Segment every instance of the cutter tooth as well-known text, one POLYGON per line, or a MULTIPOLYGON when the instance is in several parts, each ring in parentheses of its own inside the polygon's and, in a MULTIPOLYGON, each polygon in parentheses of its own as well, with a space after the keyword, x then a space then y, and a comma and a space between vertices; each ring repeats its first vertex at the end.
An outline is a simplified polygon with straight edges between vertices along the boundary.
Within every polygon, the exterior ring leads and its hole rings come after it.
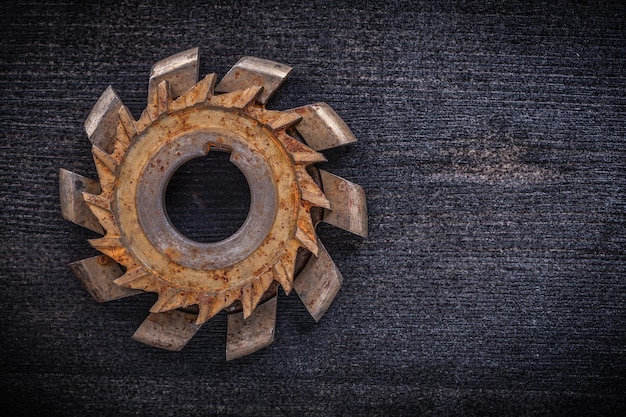
POLYGON ((250 105, 254 104, 254 103, 258 97, 262 92, 263 88, 262 86, 252 86, 247 89, 243 90, 242 95, 233 103, 232 107, 238 108, 242 109, 250 105))
POLYGON ((168 111, 169 105, 172 100, 171 98, 169 82, 165 80, 158 84, 157 91, 157 99, 156 103, 157 107, 157 113, 160 115, 168 111))
POLYGON ((317 256, 318 254, 318 247, 316 241, 311 239, 308 234, 298 227, 296 231, 296 235, 295 236, 298 241, 307 249, 317 256))
MULTIPOLYGON (((115 139, 115 143, 113 147, 113 152, 111 152, 111 158, 116 161, 121 161, 124 157, 128 148, 129 147, 125 143, 120 141, 119 139, 115 139)), ((122 127, 120 130, 124 130, 122 127)))
POLYGON ((99 183, 75 173, 64 169, 60 169, 59 174, 60 202, 62 215, 67 220, 100 234, 104 234, 104 229, 95 216, 91 211, 82 196, 84 192, 99 194, 101 190, 99 183))
POLYGON ((113 152, 111 152, 117 160, 121 160, 121 159, 130 145, 131 141, 137 133, 135 123, 129 110, 123 104, 118 111, 118 121, 116 129, 116 133, 113 152))
POLYGON ((278 114, 276 116, 265 122, 268 126, 274 130, 285 129, 291 126, 301 120, 301 116, 294 112, 277 112, 278 114))
POLYGON ((279 263, 274 266, 274 270, 275 278, 280 284, 287 295, 290 293, 293 287, 293 276, 294 274, 293 269, 293 264, 289 264, 292 266, 287 266, 282 263, 279 263))
POLYGON ((199 70, 198 48, 192 48, 173 55, 158 62, 152 67, 149 81, 148 94, 148 102, 151 102, 151 98, 155 97, 159 85, 164 81, 168 81, 170 87, 171 97, 176 98, 192 88, 197 83, 199 70))
POLYGON ((228 314, 226 352, 226 360, 232 360, 245 356, 270 345, 274 341, 276 317, 277 295, 257 307, 247 319, 244 319, 244 314, 240 312, 228 314))
POLYGON ((201 326, 195 323, 195 314, 188 313, 178 310, 172 310, 161 313, 151 313, 144 321, 133 335, 133 339, 137 341, 148 345, 173 351, 180 351, 192 338, 201 326))
POLYGON ((213 94, 217 78, 217 74, 213 73, 207 75, 200 83, 191 90, 193 92, 189 99, 188 105, 195 104, 207 101, 209 97, 213 94))
POLYGON ((251 314, 253 310, 253 289, 251 284, 243 287, 241 291, 241 301, 243 312, 243 317, 244 319, 248 318, 251 314))
POLYGON ((270 128, 273 129, 269 124, 271 121, 280 117, 285 113, 281 111, 272 110, 268 110, 261 106, 249 106, 246 110, 249 115, 257 120, 261 123, 266 125, 270 128))
POLYGON ((95 159, 99 161, 112 173, 114 172, 117 165, 119 164, 120 160, 115 160, 114 156, 104 151, 98 147, 94 145, 92 148, 92 153, 95 159))
POLYGON ((302 194, 302 199, 311 203, 312 205, 329 209, 331 208, 330 203, 322 191, 307 172, 305 167, 301 165, 296 165, 296 172, 298 177, 298 181, 302 194))
POLYGON ((141 267, 137 267, 132 269, 128 269, 125 274, 115 280, 114 283, 120 286, 125 287, 137 289, 144 289, 148 285, 148 281, 152 280, 152 275, 141 267))
POLYGON ((153 120, 151 115, 147 107, 142 113, 136 123, 137 130, 139 134, 140 133, 142 132, 155 120, 153 120))
POLYGON ((198 48, 193 48, 168 57, 158 62, 152 67, 149 81, 147 107, 142 114, 136 124, 138 132, 142 132, 149 125, 160 115, 159 110, 163 110, 163 106, 159 109, 157 104, 159 96, 164 98, 164 92, 159 93, 160 85, 165 80, 169 86, 166 95, 175 99, 193 87, 198 82, 198 48))
MULTIPOLYGON (((85 195, 90 196, 97 197, 101 196, 94 196, 83 192, 83 196, 91 211, 97 218, 100 224, 103 226, 107 233, 106 234, 107 237, 120 236, 120 232, 110 208, 103 208, 96 204, 90 202, 85 195)), ((99 200, 109 201, 105 199, 101 199, 99 200)))
POLYGON ((212 105, 228 108, 237 108, 242 109, 249 105, 253 104, 261 92, 264 87, 258 86, 252 86, 248 88, 212 97, 210 101, 212 105))
POLYGON ((294 281, 294 288, 312 317, 318 322, 331 304, 339 290, 343 281, 343 277, 323 245, 318 241, 319 252, 317 257, 312 257, 305 267, 294 281))
POLYGON ((213 94, 215 83, 217 77, 215 73, 212 73, 207 75, 200 81, 172 102, 171 109, 173 111, 179 110, 188 107, 207 101, 209 97, 213 94))
POLYGON ((367 237, 368 231, 368 222, 366 200, 365 193, 362 187, 345 179, 329 173, 319 169, 322 186, 324 190, 324 194, 329 200, 333 210, 325 209, 323 219, 324 222, 343 229, 363 237, 367 237))
POLYGON ((117 262, 121 264, 126 264, 129 258, 129 255, 126 249, 122 243, 120 237, 102 237, 104 238, 94 239, 88 240, 89 244, 94 248, 103 253, 111 257, 117 262))
POLYGON ((322 154, 313 150, 309 147, 293 138, 284 132, 281 134, 276 135, 291 155, 293 159, 296 163, 305 163, 307 164, 319 162, 325 162, 327 161, 326 157, 322 154))
POLYGON ((137 134, 137 129, 132 115, 129 110, 126 106, 122 105, 118 112, 120 121, 118 125, 118 130, 117 139, 121 142, 125 143, 126 147, 130 146, 130 142, 137 134), (124 130, 122 133, 119 129, 121 126, 124 130))
POLYGON ((199 308, 199 312, 196 320, 196 324, 202 324, 213 317, 225 308, 229 306, 240 297, 241 291, 235 290, 217 296, 205 294, 201 296, 201 298, 196 301, 199 308))
POLYGON ((150 312, 153 313, 158 313, 171 310, 182 307, 186 307, 186 299, 185 294, 178 290, 173 288, 170 288, 165 291, 160 293, 157 302, 151 307, 150 312))
POLYGON ((130 289, 140 290, 144 292, 150 292, 159 293, 161 290, 160 286, 156 283, 151 275, 145 275, 125 285, 126 288, 132 288, 130 289))
POLYGON ((351 143, 356 142, 356 138, 347 125, 327 103, 316 103, 291 110, 302 117, 296 128, 310 147, 317 151, 324 150, 346 145, 351 143))
POLYGON ((96 206, 100 208, 104 209, 111 212, 111 202, 109 199, 105 198, 98 194, 94 194, 87 192, 82 192, 82 196, 85 202, 86 203, 92 206, 96 206))
POLYGON ((152 90, 153 96, 149 97, 147 106, 145 111, 151 121, 155 121, 162 114, 167 112, 171 101, 171 97, 169 83, 167 79, 158 82, 160 83, 152 90))
POLYGON ((116 133, 112 152, 110 152, 114 160, 118 161, 122 160, 130 144, 131 139, 136 135, 136 129, 131 115, 127 108, 122 105, 118 112, 118 122, 116 128, 116 133))
POLYGON ((315 242, 317 241, 317 237, 310 213, 310 205, 305 202, 303 202, 300 206, 298 214, 297 225, 298 229, 302 231, 307 237, 309 241, 315 242))
POLYGON ((292 270, 287 269, 286 272, 290 272, 291 281, 293 281, 293 267, 295 267, 296 260, 298 251, 301 245, 297 239, 293 239, 288 242, 287 246, 281 256, 280 261, 276 264, 289 265, 292 270))
POLYGON ((252 281, 252 310, 256 309, 263 297, 275 278, 274 269, 270 268, 259 277, 255 280, 252 281))
POLYGON ((117 136, 117 130, 120 119, 120 110, 124 107, 122 101, 110 85, 104 91, 94 106, 87 118, 84 125, 87 134, 91 143, 95 146, 109 153, 113 152, 114 148, 115 140, 117 136))
POLYGON ((269 99, 285 80, 291 71, 291 67, 277 62, 259 58, 246 56, 240 59, 227 73, 216 87, 215 91, 221 93, 227 93, 239 90, 253 86, 263 86, 263 93, 257 99, 259 103, 266 104, 269 99))
POLYGON ((199 312, 195 324, 199 325, 203 324, 217 314, 221 310, 213 297, 205 297, 205 299, 198 302, 199 312))
MULTIPOLYGON (((206 313, 207 320, 215 315, 225 308, 231 305, 235 301, 240 298, 241 294, 241 289, 234 289, 236 290, 227 291, 216 296, 211 300, 209 300, 209 304, 205 306, 199 304, 199 308, 202 309, 202 308, 207 309, 205 313, 200 312, 204 316, 206 313)), ((201 318, 199 313, 198 320, 201 318)))
POLYGON ((75 275, 89 293, 97 302, 102 303, 135 295, 141 292, 139 291, 119 286, 113 281, 123 275, 123 273, 119 265, 106 255, 100 255, 71 263, 70 267, 75 275))

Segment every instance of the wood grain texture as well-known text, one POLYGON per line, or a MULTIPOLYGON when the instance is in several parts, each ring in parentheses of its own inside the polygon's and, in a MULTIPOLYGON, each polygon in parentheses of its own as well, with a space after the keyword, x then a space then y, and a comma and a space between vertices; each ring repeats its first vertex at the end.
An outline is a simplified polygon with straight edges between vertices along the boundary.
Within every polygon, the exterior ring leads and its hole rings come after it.
POLYGON ((303 416, 524 415, 621 415, 626 409, 626 273, 626 8, 618 2, 601 4, 466 2, 285 2, 263 1, 202 4, 190 1, 121 4, 41 1, 0 5, 0 185, 0 235, 3 247, 0 263, 0 405, 3 415, 161 415, 303 416), (343 288, 323 319, 316 325, 295 295, 279 297, 275 343, 242 360, 225 363, 226 316, 221 314, 201 328, 181 353, 152 349, 130 340, 156 298, 148 294, 99 305, 85 292, 66 264, 97 254, 85 241, 96 235, 61 219, 57 170, 62 167, 94 179, 96 175, 82 123, 103 90, 111 83, 136 118, 144 109, 151 66, 160 59, 195 46, 200 47, 200 74, 225 73, 241 56, 250 55, 284 62, 294 68, 290 78, 269 102, 268 108, 287 109, 325 100, 348 124, 360 141, 344 149, 325 152, 328 161, 319 167, 363 186, 367 195, 370 223, 368 240, 322 224, 319 235, 344 276, 343 288))

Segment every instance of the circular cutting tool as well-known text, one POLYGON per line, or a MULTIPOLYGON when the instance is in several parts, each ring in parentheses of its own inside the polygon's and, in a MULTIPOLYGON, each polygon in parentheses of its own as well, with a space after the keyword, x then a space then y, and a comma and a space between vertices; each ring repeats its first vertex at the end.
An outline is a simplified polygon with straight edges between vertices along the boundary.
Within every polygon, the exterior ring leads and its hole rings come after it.
POLYGON ((203 323, 222 310, 228 311, 227 359, 238 358, 273 342, 278 284, 288 293, 294 288, 315 320, 319 320, 332 302, 342 282, 342 276, 316 235, 315 225, 323 221, 362 236, 367 235, 367 216, 364 192, 360 186, 314 167, 314 163, 327 160, 319 151, 351 143, 356 140, 348 127, 328 105, 320 103, 284 111, 267 110, 264 105, 292 70, 287 65, 252 57, 244 57, 216 84, 217 76, 211 73, 198 82, 198 48, 176 54, 157 63, 151 71, 147 106, 138 120, 134 119, 111 87, 105 90, 85 122, 99 179, 94 181, 66 170, 60 170, 61 211, 66 219, 104 235, 88 242, 103 255, 71 263, 72 269, 96 300, 103 302, 143 292, 155 292, 159 296, 148 317, 132 337, 153 346, 174 350, 182 349, 203 323), (189 160, 205 156, 210 152, 228 152, 232 163, 244 174, 250 189, 250 210, 242 226, 231 236, 219 242, 197 242, 181 234, 172 224, 165 209, 165 192, 171 176, 189 160))

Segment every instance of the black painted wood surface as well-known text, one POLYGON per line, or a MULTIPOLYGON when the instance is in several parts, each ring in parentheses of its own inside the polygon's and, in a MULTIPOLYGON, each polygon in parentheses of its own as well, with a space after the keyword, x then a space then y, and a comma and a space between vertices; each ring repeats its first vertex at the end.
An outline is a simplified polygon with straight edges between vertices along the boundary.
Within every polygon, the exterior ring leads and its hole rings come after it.
MULTIPOLYGON (((179 416, 184 415, 276 416, 281 415, 618 415, 626 409, 626 97, 626 8, 619 4, 448 2, 231 2, 203 4, 191 1, 142 3, 4 2, 0 7, 0 235, 3 249, 0 264, 0 403, 5 415, 179 416), (348 122, 360 142, 328 153, 324 169, 363 185, 369 198, 370 236, 365 240, 325 226, 318 231, 345 278, 343 289, 320 324, 312 322, 296 295, 280 297, 276 341, 271 347, 236 362, 224 362, 225 318, 222 314, 204 326, 182 352, 173 353, 142 346, 130 338, 156 298, 150 294, 100 305, 91 299, 72 275, 67 263, 97 254, 85 241, 95 235, 63 220, 59 212, 58 169, 62 167, 96 178, 82 123, 101 92, 111 83, 137 118, 144 106, 150 66, 160 59, 192 46, 200 47, 202 73, 224 73, 244 54, 281 61, 294 67, 293 74, 268 106, 279 110, 325 100, 348 122)), ((204 202, 206 181, 180 181, 179 195, 204 202)), ((217 218, 216 230, 234 220, 230 210, 217 218)), ((245 202, 245 184, 235 183, 235 198, 245 202)), ((180 219, 193 229, 197 217, 183 214, 180 219)))

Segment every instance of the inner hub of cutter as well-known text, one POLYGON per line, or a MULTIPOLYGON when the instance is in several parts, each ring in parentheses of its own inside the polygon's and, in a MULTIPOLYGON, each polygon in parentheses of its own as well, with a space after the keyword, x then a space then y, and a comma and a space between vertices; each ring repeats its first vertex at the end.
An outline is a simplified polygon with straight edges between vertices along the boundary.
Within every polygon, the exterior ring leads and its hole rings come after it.
POLYGON ((170 180, 166 190, 165 201, 166 212, 173 226, 184 236, 194 241, 202 243, 214 243, 227 239, 239 230, 247 218, 250 208, 250 190, 244 174, 229 160, 231 152, 212 149, 207 155, 192 159, 181 166, 174 174, 170 180))

